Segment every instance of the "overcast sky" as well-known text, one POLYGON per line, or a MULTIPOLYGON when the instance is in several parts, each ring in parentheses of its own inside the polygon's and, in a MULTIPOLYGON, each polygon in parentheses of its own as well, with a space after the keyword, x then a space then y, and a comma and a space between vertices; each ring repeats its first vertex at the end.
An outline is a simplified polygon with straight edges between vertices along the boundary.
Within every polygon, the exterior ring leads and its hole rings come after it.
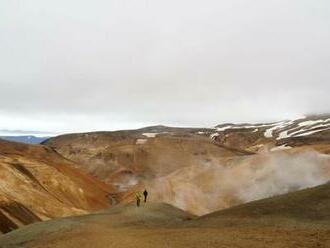
POLYGON ((145 125, 160 124, 187 126, 211 126, 224 122, 249 122, 268 121, 292 118, 306 114, 330 112, 330 0, 127 0, 0 0, 0 129, 15 130, 33 130, 55 132, 72 132, 92 130, 108 130, 140 127, 145 125))

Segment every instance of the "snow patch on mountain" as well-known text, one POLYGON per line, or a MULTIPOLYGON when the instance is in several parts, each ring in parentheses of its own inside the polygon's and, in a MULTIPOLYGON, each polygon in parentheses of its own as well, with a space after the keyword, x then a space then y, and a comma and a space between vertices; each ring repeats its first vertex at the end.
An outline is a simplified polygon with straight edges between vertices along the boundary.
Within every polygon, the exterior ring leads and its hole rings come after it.
POLYGON ((265 130, 264 135, 267 138, 272 138, 273 136, 273 132, 276 130, 284 128, 292 123, 292 121, 280 121, 282 122, 273 123, 271 128, 265 130))
POLYGON ((147 141, 147 139, 137 139, 136 142, 137 145, 145 144, 147 141))
POLYGON ((219 125, 215 127, 215 132, 210 135, 211 139, 215 139, 222 132, 228 133, 237 131, 248 132, 254 133, 261 132, 265 138, 272 139, 280 140, 293 137, 306 136, 314 134, 320 132, 325 131, 330 129, 330 120, 329 116, 311 117, 301 117, 291 120, 286 120, 277 122, 269 123, 245 124, 247 123, 239 124, 233 124, 231 123, 219 125))
POLYGON ((271 152, 276 151, 287 150, 293 148, 289 146, 288 146, 284 144, 284 145, 279 146, 271 148, 270 150, 271 152))
POLYGON ((310 135, 316 133, 327 130, 330 130, 330 126, 329 128, 323 129, 313 130, 308 132, 304 132, 300 134, 296 135, 295 136, 295 137, 304 136, 310 135))
POLYGON ((322 123, 330 121, 330 118, 323 120, 309 120, 299 123, 298 122, 298 126, 302 127, 305 126, 310 126, 314 125, 318 123, 322 123))
POLYGON ((143 133, 143 135, 149 138, 153 138, 155 137, 160 133, 143 133))
POLYGON ((218 136, 219 136, 219 133, 214 133, 209 136, 211 137, 209 138, 214 139, 218 136))
MULTIPOLYGON (((319 132, 327 130, 330 128, 330 122, 329 124, 330 118, 327 119, 323 120, 308 120, 301 122, 297 123, 297 125, 289 129, 287 129, 281 132, 277 138, 277 140, 292 137, 306 136, 309 135, 319 132), (324 127, 326 128, 321 128, 324 127)), ((293 121, 286 126, 292 125, 295 122, 293 121)), ((282 128, 285 129, 285 128, 286 127, 282 128)))
POLYGON ((218 128, 215 129, 218 131, 224 131, 233 127, 233 125, 227 125, 229 126, 225 126, 218 128))

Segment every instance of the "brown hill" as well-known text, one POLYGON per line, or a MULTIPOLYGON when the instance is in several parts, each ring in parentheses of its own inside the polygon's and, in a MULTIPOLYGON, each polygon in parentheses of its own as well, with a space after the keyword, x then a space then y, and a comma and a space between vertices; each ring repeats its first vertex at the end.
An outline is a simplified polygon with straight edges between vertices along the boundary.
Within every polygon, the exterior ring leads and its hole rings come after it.
POLYGON ((33 224, 0 237, 0 247, 94 247, 98 248, 111 246, 120 248, 143 247, 225 247, 328 247, 330 243, 329 235, 330 231, 330 183, 321 186, 258 201, 214 213, 198 218, 194 217, 166 204, 156 203, 144 204, 139 208, 131 204, 125 205, 119 205, 107 211, 89 215, 60 219, 33 224))
POLYGON ((110 191, 110 187, 98 181, 75 167, 74 163, 64 158, 50 148, 39 145, 30 145, 0 140, 0 232, 7 232, 20 226, 35 222, 41 220, 45 220, 53 218, 81 214, 85 214, 89 212, 108 207, 111 205, 108 195, 110 191))
POLYGON ((51 147, 65 157, 76 162, 87 170, 91 175, 95 176, 110 185, 117 188, 118 192, 123 192, 143 181, 143 179, 151 179, 166 175, 184 167, 198 164, 201 162, 207 162, 211 159, 215 161, 221 161, 226 158, 238 155, 246 155, 244 151, 217 145, 211 139, 189 132, 196 129, 170 128, 162 128, 156 127, 156 129, 150 128, 128 131, 102 132, 64 135, 52 138, 43 143, 51 147), (175 132, 169 132, 169 130, 175 130, 175 132))
POLYGON ((76 162, 77 166, 82 166, 86 171, 114 188, 115 192, 112 196, 118 202, 130 202, 134 197, 134 192, 145 187, 150 190, 150 199, 155 202, 165 202, 197 215, 201 215, 250 201, 318 185, 324 183, 330 179, 330 157, 325 156, 330 148, 330 141, 327 145, 323 141, 318 144, 315 135, 323 135, 328 124, 328 119, 304 119, 267 124, 224 124, 213 129, 191 128, 178 128, 158 126, 134 130, 63 135, 49 139, 44 144, 52 148, 65 157, 76 162), (314 127, 325 127, 324 131, 308 135, 277 140, 278 136, 285 137, 284 133, 293 129, 298 133, 298 129, 305 134, 314 131, 314 127), (288 147, 286 143, 277 144, 286 140, 305 137, 305 143, 296 146, 288 147), (313 139, 313 143, 307 144, 307 138, 313 139))

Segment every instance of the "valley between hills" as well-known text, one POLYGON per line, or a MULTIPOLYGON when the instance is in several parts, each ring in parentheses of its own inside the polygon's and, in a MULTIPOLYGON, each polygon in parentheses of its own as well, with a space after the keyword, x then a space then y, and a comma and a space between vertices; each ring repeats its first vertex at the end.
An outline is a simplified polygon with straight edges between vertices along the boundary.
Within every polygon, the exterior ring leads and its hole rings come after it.
POLYGON ((271 123, 243 124, 222 124, 212 128, 185 128, 156 126, 133 130, 68 134, 52 137, 36 145, 0 140, 0 232, 0 247, 290 247, 330 247, 330 221, 329 217, 330 203, 330 116, 322 115, 271 123), (149 192, 148 202, 139 208, 135 206, 135 193, 145 189, 149 192))

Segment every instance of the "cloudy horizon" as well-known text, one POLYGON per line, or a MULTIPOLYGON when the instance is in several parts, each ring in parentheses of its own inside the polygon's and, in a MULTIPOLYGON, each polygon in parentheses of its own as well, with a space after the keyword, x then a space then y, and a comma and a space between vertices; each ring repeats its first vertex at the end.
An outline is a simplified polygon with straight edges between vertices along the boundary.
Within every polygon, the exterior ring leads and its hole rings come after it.
POLYGON ((330 113, 330 82, 330 2, 325 0, 314 1, 306 0, 219 0, 189 0, 174 1, 146 0, 108 1, 102 0, 88 1, 64 0, 52 1, 32 0, 28 1, 4 0, 0 4, 0 133, 35 130, 42 133, 60 133, 105 130, 130 129, 159 124, 177 126, 210 127, 226 122, 268 122, 296 118, 309 114, 330 113))

